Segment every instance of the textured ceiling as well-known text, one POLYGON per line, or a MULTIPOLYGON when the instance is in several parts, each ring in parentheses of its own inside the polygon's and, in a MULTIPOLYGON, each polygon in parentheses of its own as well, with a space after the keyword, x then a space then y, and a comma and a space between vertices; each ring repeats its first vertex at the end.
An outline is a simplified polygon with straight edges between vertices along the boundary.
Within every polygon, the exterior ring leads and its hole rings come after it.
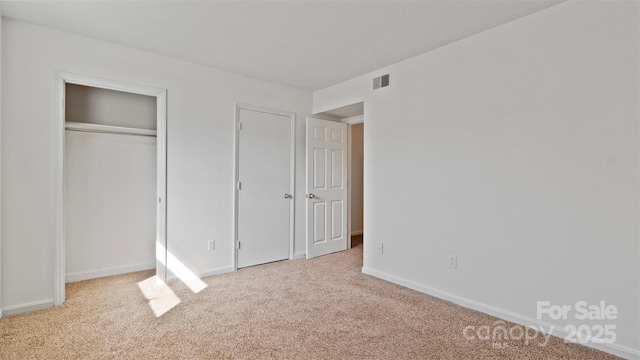
POLYGON ((0 3, 0 10, 3 16, 25 21, 178 59, 309 90, 321 89, 422 53, 554 5, 560 1, 477 1, 274 1, 200 1, 106 1, 72 2, 62 1, 22 2, 4 1, 0 3))

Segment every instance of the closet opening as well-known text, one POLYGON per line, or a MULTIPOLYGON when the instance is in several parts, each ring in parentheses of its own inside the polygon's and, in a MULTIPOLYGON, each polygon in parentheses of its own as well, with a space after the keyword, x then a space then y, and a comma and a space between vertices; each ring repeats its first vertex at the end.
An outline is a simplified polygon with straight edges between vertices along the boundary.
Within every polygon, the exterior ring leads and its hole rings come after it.
POLYGON ((56 172, 55 227, 56 232, 55 277, 55 305, 64 303, 66 283, 156 268, 156 278, 163 283, 166 279, 166 90, 134 85, 67 73, 58 73, 58 96, 60 100, 57 114, 54 168, 56 172))
POLYGON ((67 83, 65 90, 65 156, 64 160, 65 212, 65 277, 66 283, 155 268, 155 245, 156 119, 156 98, 148 96, 67 83))

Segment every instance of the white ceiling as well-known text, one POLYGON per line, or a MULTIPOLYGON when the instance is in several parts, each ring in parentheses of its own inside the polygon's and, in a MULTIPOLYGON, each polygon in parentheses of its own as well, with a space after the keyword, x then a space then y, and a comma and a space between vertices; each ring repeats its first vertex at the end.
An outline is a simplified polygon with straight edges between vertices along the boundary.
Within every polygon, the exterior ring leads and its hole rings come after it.
POLYGON ((221 1, 93 1, 85 2, 63 1, 38 1, 34 2, 2 1, 0 7, 3 16, 17 19, 174 58, 309 90, 317 90, 386 66, 549 7, 561 1, 492 0, 458 1, 443 1, 221 1))

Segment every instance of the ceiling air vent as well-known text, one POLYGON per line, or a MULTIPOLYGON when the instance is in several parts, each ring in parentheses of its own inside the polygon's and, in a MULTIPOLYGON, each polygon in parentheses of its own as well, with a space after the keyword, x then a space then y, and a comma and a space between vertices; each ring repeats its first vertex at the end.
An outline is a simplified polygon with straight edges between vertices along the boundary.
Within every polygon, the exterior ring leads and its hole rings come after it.
POLYGON ((379 77, 374 78, 373 81, 373 90, 389 86, 390 82, 390 74, 386 74, 379 77))

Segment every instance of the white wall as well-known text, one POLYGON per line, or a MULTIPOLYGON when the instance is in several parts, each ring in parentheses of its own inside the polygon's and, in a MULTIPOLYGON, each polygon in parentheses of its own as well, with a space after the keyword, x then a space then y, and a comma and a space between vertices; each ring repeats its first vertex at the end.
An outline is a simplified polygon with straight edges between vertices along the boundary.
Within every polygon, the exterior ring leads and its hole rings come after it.
MULTIPOLYGON (((0 319, 2 316, 2 252, 2 243, 1 239, 2 229, 2 189, 2 171, 1 160, 0 162, 0 319)), ((2 15, 0 12, 0 161, 2 158, 2 152, 3 154, 2 145, 2 70, 1 72, 2 66, 2 15)))
MULTIPOLYGON (((2 306, 11 310, 49 306, 53 297, 53 260, 52 171, 54 72, 59 70, 168 89, 168 247, 170 252, 197 275, 232 268, 234 101, 292 111, 298 115, 296 194, 304 194, 304 119, 311 111, 311 93, 304 91, 236 75, 119 46, 4 18, 2 26, 3 77, 2 110, 2 241, 2 306), (216 241, 216 251, 206 251, 209 238, 216 241)), ((304 251, 304 196, 296 196, 296 252, 304 251)))
POLYGON ((130 135, 78 132, 66 130, 65 137, 65 260, 66 281, 70 282, 146 269, 155 269, 156 211, 156 138, 130 135))
MULTIPOLYGON (((581 300, 596 304, 601 300, 618 307, 620 317, 609 322, 617 326, 617 343, 607 350, 639 355, 640 346, 639 205, 639 67, 638 2, 568 2, 367 75, 314 93, 314 114, 364 99, 367 118, 365 130, 365 224, 364 271, 381 277, 524 323, 535 321, 537 300, 572 305, 581 300), (391 72, 391 86, 372 92, 372 77, 391 72), (448 269, 448 254, 458 255, 458 269, 448 269), (383 242, 385 254, 377 254, 375 244, 383 242)), ((559 326, 580 321, 553 321, 546 316, 542 321, 559 326)))

